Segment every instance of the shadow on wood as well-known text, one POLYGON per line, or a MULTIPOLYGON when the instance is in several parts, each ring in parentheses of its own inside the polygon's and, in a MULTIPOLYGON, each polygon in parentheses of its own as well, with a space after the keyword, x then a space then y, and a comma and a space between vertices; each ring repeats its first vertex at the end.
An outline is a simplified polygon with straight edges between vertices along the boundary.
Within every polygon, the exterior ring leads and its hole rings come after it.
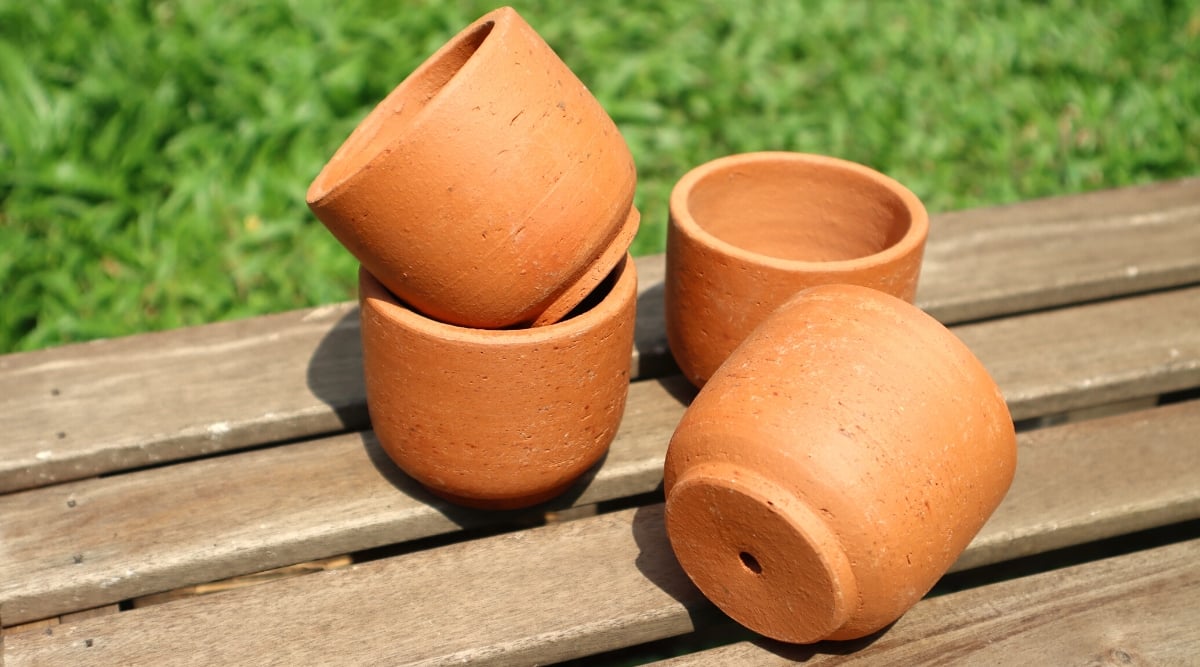
POLYGON ((308 363, 306 379, 310 391, 333 410, 345 430, 360 430, 370 427, 363 373, 361 338, 359 319, 359 310, 357 306, 344 315, 321 340, 308 363))

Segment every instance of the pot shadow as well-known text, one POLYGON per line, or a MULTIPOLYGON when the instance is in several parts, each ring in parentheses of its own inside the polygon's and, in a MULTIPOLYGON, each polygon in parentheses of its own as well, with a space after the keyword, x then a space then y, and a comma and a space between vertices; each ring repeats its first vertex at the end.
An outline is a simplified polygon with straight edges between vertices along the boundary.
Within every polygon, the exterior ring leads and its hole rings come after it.
MULTIPOLYGON (((632 534, 638 550, 635 565, 646 579, 682 605, 688 614, 692 629, 698 629, 722 619, 724 615, 706 599, 699 589, 695 586, 677 561, 667 536, 664 520, 664 504, 658 503, 653 505, 641 506, 635 511, 632 522, 632 534)), ((656 491, 661 497, 662 489, 661 483, 656 491)))
POLYGON ((798 644, 790 644, 760 636, 756 636, 748 641, 752 644, 785 660, 801 663, 810 661, 823 656, 849 656, 860 652, 868 648, 881 638, 891 627, 890 625, 874 633, 860 639, 836 641, 828 640, 806 645, 798 644))
POLYGON ((500 527, 506 526, 529 527, 544 524, 546 512, 564 510, 573 507, 588 488, 607 459, 607 452, 563 493, 548 501, 525 508, 506 510, 480 509, 461 506, 436 496, 394 463, 383 448, 374 432, 368 430, 359 433, 365 453, 378 474, 397 491, 437 511, 461 528, 500 527))
POLYGON ((355 431, 369 428, 369 420, 366 398, 358 307, 354 306, 351 310, 341 317, 318 344, 309 362, 306 375, 306 382, 311 392, 332 410, 343 430, 355 431))
POLYGON ((700 390, 692 384, 685 378, 681 375, 674 375, 655 379, 657 383, 685 408, 689 407, 698 394, 700 390))
MULTIPOLYGON (((638 547, 637 568, 649 581, 683 605, 688 614, 692 631, 704 635, 736 623, 710 602, 692 582, 676 559, 666 532, 664 520, 665 505, 660 503, 638 508, 632 522, 633 536, 638 547)), ((813 644, 791 644, 771 639, 740 626, 742 632, 723 632, 735 641, 744 640, 785 660, 796 662, 807 662, 821 656, 844 656, 854 654, 871 646, 890 630, 890 625, 872 634, 855 640, 835 641, 824 641, 813 644)), ((662 493, 661 483, 657 493, 662 493)), ((718 644, 698 647, 714 647, 718 644)))
POLYGON ((667 343, 664 304, 664 284, 660 281, 640 292, 637 298, 634 343, 637 359, 634 370, 634 377, 656 377, 680 372, 667 343))
POLYGON ((590 468, 564 494, 538 506, 517 510, 482 510, 457 506, 428 492, 421 484, 406 474, 388 457, 371 428, 364 378, 359 308, 355 306, 335 323, 318 344, 309 361, 306 378, 309 390, 330 408, 343 431, 357 431, 365 452, 376 471, 397 491, 434 509, 462 528, 504 525, 528 526, 543 523, 545 511, 571 507, 587 489, 604 459, 590 468))

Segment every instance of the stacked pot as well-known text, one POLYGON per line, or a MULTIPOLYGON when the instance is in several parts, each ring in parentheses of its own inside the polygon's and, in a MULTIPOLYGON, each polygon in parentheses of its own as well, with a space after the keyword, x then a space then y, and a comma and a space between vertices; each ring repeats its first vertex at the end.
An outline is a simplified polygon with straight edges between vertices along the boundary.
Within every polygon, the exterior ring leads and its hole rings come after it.
POLYGON ((534 504, 559 494, 606 453, 624 409, 633 336, 637 276, 627 251, 640 223, 633 201, 636 178, 632 157, 616 126, 587 89, 534 30, 510 7, 481 16, 437 51, 376 106, 338 150, 310 186, 306 199, 313 212, 358 260, 365 381, 372 424, 384 450, 406 472, 436 494, 463 505, 512 509, 534 504))

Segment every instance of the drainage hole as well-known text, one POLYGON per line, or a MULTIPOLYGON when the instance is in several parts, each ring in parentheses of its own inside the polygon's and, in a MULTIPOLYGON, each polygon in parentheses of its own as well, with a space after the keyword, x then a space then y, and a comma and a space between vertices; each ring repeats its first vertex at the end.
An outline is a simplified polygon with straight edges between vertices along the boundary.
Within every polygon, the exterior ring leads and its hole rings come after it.
POLYGON ((761 574, 762 568, 759 562, 753 555, 745 551, 739 552, 739 557, 744 567, 749 571, 755 574, 761 574))

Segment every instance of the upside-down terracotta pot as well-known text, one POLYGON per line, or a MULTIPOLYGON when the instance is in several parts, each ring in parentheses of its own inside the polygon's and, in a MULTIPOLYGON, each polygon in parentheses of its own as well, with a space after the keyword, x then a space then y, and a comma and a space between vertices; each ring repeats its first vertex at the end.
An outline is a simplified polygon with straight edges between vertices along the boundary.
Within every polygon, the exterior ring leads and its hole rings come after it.
POLYGON ((1014 428, 1004 400, 988 372, 959 339, 917 307, 873 289, 831 284, 796 294, 745 340, 696 396, 671 439, 665 463, 666 521, 670 542, 683 568, 707 597, 734 619, 765 636, 794 643, 863 637, 892 623, 925 594, 957 558, 1005 496, 1017 461, 1014 428))
POLYGON ((579 309, 560 322, 542 327, 510 330, 471 329, 445 324, 421 315, 394 297, 364 268, 359 273, 364 370, 370 419, 382 448, 399 467, 437 495, 462 505, 494 509, 510 509, 536 504, 558 495, 606 453, 623 414, 628 387, 636 301, 636 275, 633 261, 626 258, 579 309))
POLYGON ((594 97, 545 42, 513 9, 505 7, 488 13, 454 37, 414 71, 365 118, 317 176, 307 192, 308 205, 333 234, 388 289, 418 311, 445 322, 481 329, 556 322, 580 303, 625 255, 639 223, 632 205, 636 176, 631 153, 616 127, 594 97))
POLYGON ((868 167, 831 157, 785 152, 764 152, 728 156, 697 166, 676 183, 670 198, 664 303, 668 344, 683 373, 695 384, 701 387, 732 351, 771 312, 799 290, 821 284, 844 283, 864 285, 913 301, 928 228, 928 216, 920 200, 900 183, 868 167))

